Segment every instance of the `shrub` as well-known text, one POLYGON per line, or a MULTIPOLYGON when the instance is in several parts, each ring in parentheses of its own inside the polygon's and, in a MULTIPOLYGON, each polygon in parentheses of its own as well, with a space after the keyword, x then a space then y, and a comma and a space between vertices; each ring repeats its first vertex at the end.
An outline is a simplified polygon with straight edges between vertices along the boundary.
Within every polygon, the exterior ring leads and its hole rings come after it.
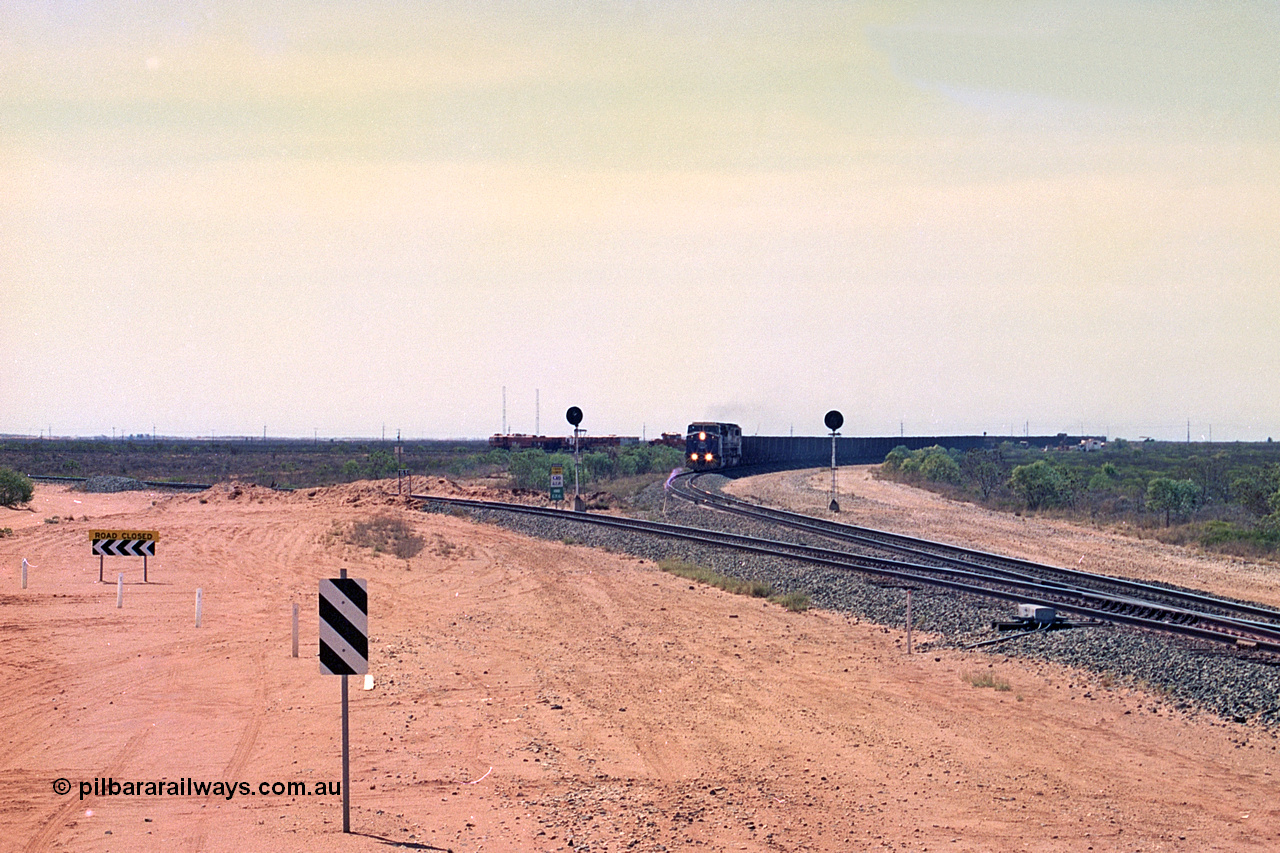
POLYGON ((891 450, 882 466, 882 471, 891 475, 897 473, 909 480, 923 480, 927 482, 959 484, 961 477, 961 470, 959 465, 946 449, 936 446, 910 451, 901 446, 891 450))
POLYGON ((369 475, 371 479, 383 479, 395 475, 399 467, 394 456, 389 451, 379 450, 370 454, 368 465, 369 469, 369 475))
POLYGON ((770 597, 771 602, 781 605, 791 612, 804 612, 810 607, 811 601, 809 595, 801 591, 792 591, 779 596, 770 597))
POLYGON ((414 532, 412 527, 402 518, 387 514, 382 514, 367 520, 355 522, 346 538, 348 542, 354 545, 371 548, 375 553, 389 552, 400 558, 407 559, 416 555, 424 548, 425 540, 414 532))
POLYGON ((1149 483, 1146 496, 1148 506, 1153 510, 1165 512, 1165 527, 1169 526, 1171 516, 1182 518, 1188 516, 1194 511, 1200 500, 1200 490, 1194 481, 1188 479, 1176 480, 1164 477, 1154 479, 1149 483))
POLYGON ((886 473, 890 473, 899 471, 904 463, 910 456, 911 451, 904 445, 900 445, 891 450, 886 456, 881 469, 886 473))
POLYGON ((931 482, 960 483, 960 466, 940 447, 930 449, 921 460, 919 467, 919 472, 922 478, 931 482))
POLYGON ((1032 510, 1059 505, 1064 502, 1063 497, 1067 484, 1059 469, 1042 459, 1027 465, 1020 465, 1013 469, 1008 485, 1026 504, 1028 508, 1032 510))
POLYGON ((34 493, 34 487, 32 481, 26 476, 7 468, 1 468, 0 473, 0 505, 12 508, 31 500, 34 493))
POLYGON ((961 676, 962 680, 976 688, 992 688, 1000 692, 1006 692, 1011 690, 1011 686, 1009 682, 996 676, 991 671, 979 673, 966 673, 961 676))

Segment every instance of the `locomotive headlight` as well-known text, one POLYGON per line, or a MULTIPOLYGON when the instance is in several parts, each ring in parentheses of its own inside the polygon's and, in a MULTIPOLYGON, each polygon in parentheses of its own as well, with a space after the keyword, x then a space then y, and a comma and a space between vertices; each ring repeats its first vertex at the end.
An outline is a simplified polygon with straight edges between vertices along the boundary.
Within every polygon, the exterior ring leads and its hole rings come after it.
POLYGON ((711 453, 706 453, 705 456, 705 462, 709 462, 713 461, 713 454, 711 453))
POLYGON ((693 452, 690 456, 691 461, 696 462, 698 458, 698 454, 693 452))
POLYGON ((704 432, 699 432, 699 441, 705 441, 706 439, 706 433, 704 432))

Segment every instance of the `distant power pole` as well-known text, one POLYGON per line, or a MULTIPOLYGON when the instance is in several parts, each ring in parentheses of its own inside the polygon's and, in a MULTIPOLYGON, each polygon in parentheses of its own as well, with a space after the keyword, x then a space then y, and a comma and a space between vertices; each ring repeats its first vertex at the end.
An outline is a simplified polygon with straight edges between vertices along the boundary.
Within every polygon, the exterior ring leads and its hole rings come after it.
POLYGON ((540 389, 535 389, 535 435, 540 435, 540 389))
POLYGON ((508 434, 506 404, 506 386, 502 386, 502 434, 504 435, 508 434))

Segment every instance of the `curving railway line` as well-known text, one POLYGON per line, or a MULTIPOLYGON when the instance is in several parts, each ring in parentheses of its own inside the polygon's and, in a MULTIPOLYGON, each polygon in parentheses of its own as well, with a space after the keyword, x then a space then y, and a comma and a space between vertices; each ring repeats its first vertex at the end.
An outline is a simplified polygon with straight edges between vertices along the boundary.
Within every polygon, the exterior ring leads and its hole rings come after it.
POLYGON ((767 536, 750 536, 697 527, 509 503, 416 495, 412 498, 434 504, 484 511, 494 511, 599 525, 612 529, 717 547, 758 555, 788 558, 835 570, 871 575, 898 584, 928 587, 1013 602, 1042 605, 1087 618, 1227 644, 1267 656, 1280 655, 1280 611, 1197 592, 1057 567, 820 519, 782 510, 763 507, 699 487, 697 480, 705 474, 687 473, 672 481, 672 490, 681 498, 723 512, 745 517, 778 530, 777 536, 819 537, 825 544, 820 545, 767 536))

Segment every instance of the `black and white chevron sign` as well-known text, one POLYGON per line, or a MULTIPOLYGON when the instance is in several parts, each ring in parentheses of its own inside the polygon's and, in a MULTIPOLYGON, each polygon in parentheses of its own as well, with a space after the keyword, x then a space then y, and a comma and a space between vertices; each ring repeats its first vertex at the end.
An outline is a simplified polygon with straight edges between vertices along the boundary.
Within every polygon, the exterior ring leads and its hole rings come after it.
POLYGON ((144 540, 132 539, 94 539, 92 545, 92 550, 95 555, 104 556, 132 556, 155 557, 155 540, 151 539, 144 540))
POLYGON ((319 586, 319 653, 321 674, 345 675, 366 674, 368 669, 367 580, 354 578, 321 579, 319 586))

